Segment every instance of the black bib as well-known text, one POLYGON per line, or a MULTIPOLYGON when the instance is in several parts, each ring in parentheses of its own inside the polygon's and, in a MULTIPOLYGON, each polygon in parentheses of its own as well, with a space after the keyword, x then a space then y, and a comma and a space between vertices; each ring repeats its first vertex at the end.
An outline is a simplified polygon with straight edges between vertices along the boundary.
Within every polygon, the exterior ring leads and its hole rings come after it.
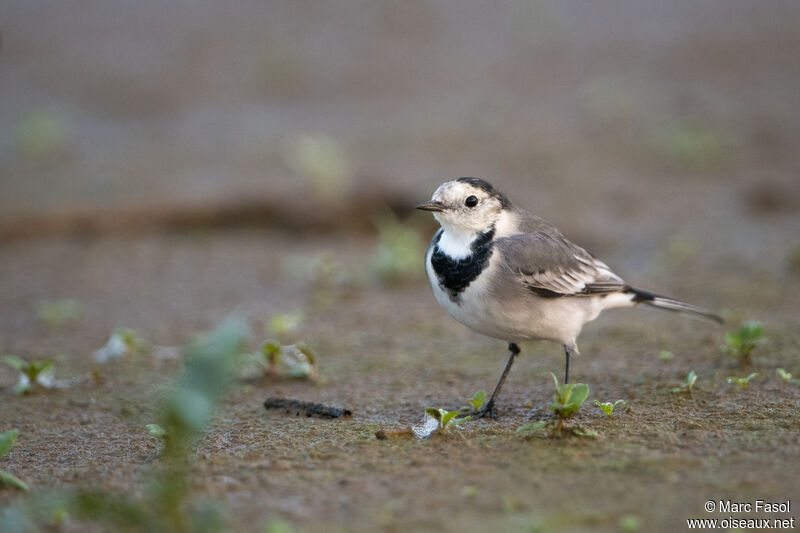
POLYGON ((433 252, 431 256, 431 262, 439 283, 442 288, 447 291, 452 301, 457 302, 460 294, 470 285, 487 266, 492 250, 492 240, 495 232, 494 227, 487 232, 479 234, 470 246, 471 252, 469 256, 459 259, 453 259, 440 250, 438 244, 443 230, 439 230, 433 240, 433 252))

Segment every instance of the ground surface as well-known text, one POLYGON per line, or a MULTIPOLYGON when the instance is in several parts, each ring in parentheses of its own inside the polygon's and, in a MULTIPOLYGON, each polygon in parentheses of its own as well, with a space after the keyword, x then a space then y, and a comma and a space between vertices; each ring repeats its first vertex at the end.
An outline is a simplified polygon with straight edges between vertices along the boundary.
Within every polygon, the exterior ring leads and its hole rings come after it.
MULTIPOLYGON (((29 482, 33 499, 87 485, 140 494, 159 463, 144 425, 154 421, 159 394, 180 371, 180 361, 150 356, 103 366, 101 383, 85 378, 96 366, 91 356, 116 326, 132 327, 158 346, 179 346, 234 312, 250 321, 255 349, 271 314, 304 309, 308 317, 296 335, 317 350, 323 383, 238 381, 229 391, 198 448, 194 464, 194 496, 221 502, 235 531, 257 531, 276 518, 301 531, 636 531, 680 531, 688 518, 725 518, 702 510, 707 499, 788 500, 800 507, 800 386, 779 384, 776 367, 800 375, 800 189, 798 181, 800 11, 797 3, 697 2, 524 3, 502 9, 478 3, 436 4, 359 1, 305 9, 291 2, 208 4, 103 3, 88 16, 63 3, 19 2, 5 10, 0 116, 0 224, 14 238, 0 244, 0 350, 27 358, 56 357, 57 377, 72 383, 66 389, 25 396, 10 393, 16 378, 10 368, 0 367, 0 429, 19 428, 20 440, 0 466, 29 482), (377 440, 375 431, 421 424, 424 406, 458 407, 477 390, 492 388, 506 359, 504 344, 471 333, 445 315, 421 277, 399 285, 376 282, 370 268, 377 238, 368 227, 381 202, 356 202, 353 190, 367 185, 390 205, 426 200, 440 182, 464 174, 488 178, 517 202, 547 217, 631 283, 725 313, 726 327, 650 310, 612 311, 585 328, 572 376, 591 387, 590 401, 626 399, 629 406, 609 421, 588 404, 575 420, 600 437, 552 439, 515 433, 518 426, 548 416, 552 371, 561 376, 564 355, 557 345, 526 343, 499 401, 497 420, 470 421, 452 438, 377 440), (138 207, 241 197, 264 198, 292 213, 272 210, 233 230, 212 217, 195 230, 155 226, 92 236, 80 224, 69 232, 18 227, 57 211, 132 208, 134 227, 138 207), (341 146, 351 170, 338 196, 326 197, 286 160, 299 133, 327 134, 341 146), (736 368, 720 350, 722 334, 748 319, 763 321, 768 342, 756 350, 751 368, 736 368), (271 395, 347 406, 353 418, 329 421, 264 412, 262 401, 271 395), (36 319, 37 302, 71 297, 83 303, 86 318, 76 324, 52 329, 36 319), (352 283, 329 287, 303 272, 325 252, 352 283), (329 203, 342 215, 322 232, 296 231, 296 221, 329 203), (700 376, 693 398, 671 393, 691 369, 700 376), (726 383, 727 376, 760 373, 745 391, 726 383)), ((27 497, 0 489, 0 502, 25 503, 27 497)), ((435 231, 427 217, 415 219, 425 240, 435 231)))
MULTIPOLYGON (((765 296, 780 281, 763 275, 759 286, 734 276, 720 279, 689 268, 677 273, 704 287, 702 295, 713 308, 717 300, 767 322, 769 343, 757 351, 752 370, 762 374, 744 392, 725 383, 727 375, 744 375, 752 369, 734 369, 720 351, 720 327, 654 311, 618 311, 589 326, 581 344, 583 355, 574 362, 574 379, 591 385, 591 400, 627 399, 629 407, 609 421, 588 405, 576 421, 600 433, 597 439, 524 437, 514 431, 518 426, 547 416, 545 406, 552 394, 549 371, 562 372, 562 355, 557 345, 527 345, 501 396, 498 419, 470 422, 452 438, 376 440, 374 431, 420 424, 425 406, 459 407, 476 389, 492 387, 505 359, 503 345, 468 332, 440 311, 424 282, 393 288, 370 286, 337 296, 329 307, 315 308, 299 334, 317 349, 325 384, 236 382, 196 453, 196 492, 224 502, 237 528, 251 529, 278 516, 305 530, 516 530, 534 527, 550 530, 616 529, 623 515, 639 516, 644 530, 682 530, 684 518, 707 517, 701 506, 707 499, 784 499, 797 497, 795 464, 800 458, 800 386, 781 387, 774 368, 800 370, 795 311, 798 298, 796 282, 765 296), (352 419, 329 421, 265 412, 260 403, 268 396, 296 398, 348 407, 354 412, 352 419), (669 392, 692 368, 701 376, 693 399, 669 392), (665 348, 676 356, 666 363, 657 356, 665 348)), ((312 257, 324 242, 296 244, 270 233, 223 233, 136 238, 128 242, 41 242, 5 248, 3 265, 5 350, 33 358, 57 354, 59 378, 77 377, 96 367, 89 356, 115 324, 133 325, 159 345, 179 344, 183 336, 202 329, 233 308, 251 319, 259 336, 259 320, 274 311, 299 309, 313 292, 306 282, 280 272, 285 255, 312 257), (38 323, 29 303, 56 294, 66 285, 86 306, 87 318, 82 325, 53 330, 38 323), (62 268, 73 261, 81 262, 79 280, 62 268)), ((1 465, 29 481, 34 493, 90 484, 110 490, 134 490, 154 467, 155 444, 142 427, 154 420, 157 393, 177 371, 177 362, 147 359, 103 366, 104 384, 83 382, 64 390, 21 397, 3 392, 3 425, 20 429, 19 444, 1 465)), ((369 260, 369 248, 360 242, 345 242, 338 252, 344 261, 369 260)), ((3 368, 0 380, 12 386, 13 373, 3 368)))

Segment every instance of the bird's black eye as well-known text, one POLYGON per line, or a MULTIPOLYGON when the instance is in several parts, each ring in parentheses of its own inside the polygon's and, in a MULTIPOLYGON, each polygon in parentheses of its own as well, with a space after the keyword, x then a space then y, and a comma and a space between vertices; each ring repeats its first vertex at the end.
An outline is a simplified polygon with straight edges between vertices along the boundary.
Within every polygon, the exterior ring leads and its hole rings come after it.
POLYGON ((465 203, 466 206, 471 208, 476 206, 478 203, 478 199, 475 195, 471 195, 466 198, 465 203))

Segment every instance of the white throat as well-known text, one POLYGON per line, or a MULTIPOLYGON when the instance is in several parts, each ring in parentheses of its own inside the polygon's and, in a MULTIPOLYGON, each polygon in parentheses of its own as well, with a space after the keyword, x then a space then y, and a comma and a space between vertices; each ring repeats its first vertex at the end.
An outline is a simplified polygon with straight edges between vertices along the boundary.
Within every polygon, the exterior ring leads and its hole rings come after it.
POLYGON ((440 238, 438 244, 440 250, 453 259, 459 259, 467 257, 472 254, 471 246, 473 242, 477 237, 478 233, 443 226, 443 230, 440 238))

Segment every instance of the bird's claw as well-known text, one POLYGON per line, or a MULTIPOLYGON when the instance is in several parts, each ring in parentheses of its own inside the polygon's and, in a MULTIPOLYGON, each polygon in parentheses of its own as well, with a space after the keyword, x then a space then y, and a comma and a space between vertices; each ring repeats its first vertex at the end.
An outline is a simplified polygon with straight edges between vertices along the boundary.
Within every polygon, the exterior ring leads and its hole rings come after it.
POLYGON ((476 410, 462 410, 458 417, 459 418, 463 418, 468 416, 474 419, 486 417, 487 416, 491 419, 495 419, 497 416, 494 410, 494 402, 490 400, 485 403, 480 409, 476 410))

